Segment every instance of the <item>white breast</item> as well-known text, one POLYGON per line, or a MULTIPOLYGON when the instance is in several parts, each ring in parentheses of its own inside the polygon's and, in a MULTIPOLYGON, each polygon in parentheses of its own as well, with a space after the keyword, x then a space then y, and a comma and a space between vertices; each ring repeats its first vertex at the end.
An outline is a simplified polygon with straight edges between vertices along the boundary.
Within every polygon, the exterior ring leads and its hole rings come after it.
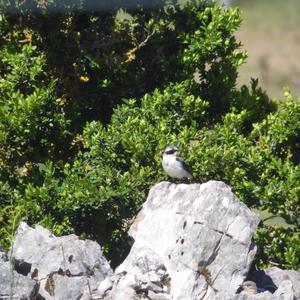
POLYGON ((184 168, 182 163, 176 159, 176 156, 172 155, 168 155, 164 154, 162 164, 163 168, 168 175, 174 178, 178 178, 180 179, 185 177, 189 178, 191 177, 190 173, 186 170, 184 168))

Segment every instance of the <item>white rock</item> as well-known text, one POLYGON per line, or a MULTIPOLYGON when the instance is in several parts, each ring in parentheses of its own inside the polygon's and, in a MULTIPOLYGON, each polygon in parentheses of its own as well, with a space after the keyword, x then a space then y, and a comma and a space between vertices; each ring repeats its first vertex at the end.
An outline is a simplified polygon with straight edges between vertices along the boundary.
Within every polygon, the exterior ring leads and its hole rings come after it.
MULTIPOLYGON (((254 258, 256 250, 251 238, 259 222, 259 217, 252 212, 236 198, 227 185, 221 182, 211 181, 204 184, 178 185, 167 182, 159 183, 150 190, 148 198, 129 231, 135 241, 127 258, 116 270, 121 279, 114 287, 113 291, 124 288, 125 277, 135 278, 136 284, 136 291, 144 286, 147 276, 150 283, 153 271, 164 270, 159 278, 166 296, 176 300, 187 299, 191 300, 206 299, 214 299, 225 290, 229 295, 233 296, 244 279, 254 258)), ((132 281, 128 286, 133 286, 132 281)))
POLYGON ((293 270, 282 270, 276 267, 271 267, 273 268, 266 269, 264 272, 273 282, 278 288, 274 294, 275 295, 285 295, 286 298, 282 298, 285 300, 292 298, 290 299, 300 299, 300 272, 293 270))
POLYGON ((104 279, 99 285, 97 289, 99 295, 105 295, 107 291, 111 289, 112 287, 114 282, 113 282, 112 278, 108 277, 104 279))
POLYGON ((58 299, 62 300, 79 299, 84 293, 87 286, 91 291, 97 288, 100 282, 113 273, 107 261, 103 255, 99 244, 93 241, 86 239, 82 239, 73 234, 67 236, 57 237, 53 235, 50 231, 40 226, 33 228, 22 222, 18 228, 16 233, 15 240, 13 244, 12 255, 16 261, 19 270, 29 277, 41 282, 40 283, 39 294, 47 300, 58 299))
POLYGON ((17 273, 14 269, 13 263, 5 259, 4 252, 0 251, 0 255, 3 254, 3 256, 0 260, 0 299, 4 300, 13 299, 36 299, 38 292, 38 282, 21 274, 17 273))

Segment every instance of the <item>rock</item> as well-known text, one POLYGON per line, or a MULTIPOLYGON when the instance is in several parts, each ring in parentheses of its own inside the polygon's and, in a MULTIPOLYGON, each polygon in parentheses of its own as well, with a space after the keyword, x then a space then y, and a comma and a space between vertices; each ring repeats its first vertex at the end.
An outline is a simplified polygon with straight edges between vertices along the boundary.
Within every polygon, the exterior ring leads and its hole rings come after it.
MULTIPOLYGON (((288 300, 292 300, 299 299, 299 297, 296 297, 295 294, 296 294, 294 289, 293 287, 293 283, 289 280, 284 280, 284 281, 280 283, 278 288, 274 294, 274 298, 278 297, 278 299, 288 300)), ((298 288, 299 290, 299 285, 298 288)))
POLYGON ((163 182, 152 188, 146 201, 131 227, 129 232, 135 241, 127 258, 113 273, 98 244, 95 242, 72 235, 57 237, 41 226, 31 228, 25 223, 21 223, 16 233, 10 257, 0 247, 0 300, 5 299, 86 300, 236 300, 300 300, 300 272, 275 268, 271 268, 264 271, 252 271, 249 275, 249 270, 257 248, 252 241, 252 236, 259 222, 259 217, 251 211, 235 197, 228 186, 221 182, 211 181, 204 184, 179 185, 163 182), (250 295, 254 289, 245 289, 249 284, 244 280, 256 282, 258 294, 250 295), (244 292, 248 291, 248 295, 240 293, 240 285, 244 282, 244 292))
POLYGON ((282 270, 276 267, 272 267, 263 271, 254 271, 249 274, 249 278, 254 281, 255 281, 257 285, 261 291, 269 291, 273 297, 269 299, 275 300, 300 299, 300 272, 292 270, 282 270))
POLYGON ((255 271, 249 274, 249 278, 254 281, 255 281, 260 290, 264 291, 266 290, 270 292, 272 296, 271 300, 289 300, 300 299, 300 272, 292 270, 282 270, 276 267, 272 267, 263 271, 255 271))
POLYGON ((38 286, 38 282, 20 274, 14 271, 13 261, 9 261, 6 254, 1 249, 0 252, 0 300, 12 299, 16 300, 17 299, 33 299, 37 296, 38 286))
POLYGON ((8 259, 7 255, 4 250, 0 247, 0 262, 4 262, 9 260, 8 259))
POLYGON ((102 254, 99 244, 90 240, 82 239, 77 236, 72 234, 67 236, 57 237, 53 235, 50 231, 38 225, 34 228, 29 227, 26 223, 21 223, 17 230, 15 240, 13 245, 12 254, 16 262, 16 270, 20 273, 36 280, 40 283, 39 294, 46 299, 67 299, 80 299, 86 289, 92 291, 107 277, 112 275, 112 271, 106 259, 102 254))
POLYGON ((163 293, 158 293, 152 292, 150 289, 148 292, 148 297, 153 300, 171 300, 171 296, 169 294, 163 293))
POLYGON ((108 277, 104 279, 99 285, 97 289, 97 291, 98 295, 102 295, 103 297, 111 288, 112 290, 113 284, 114 282, 112 277, 108 277))
POLYGON ((125 286, 121 289, 117 289, 113 291, 110 299, 135 300, 140 300, 144 298, 138 296, 136 292, 133 288, 128 286, 125 286))
MULTIPOLYGON (((249 295, 241 294, 235 295, 234 297, 230 297, 228 294, 226 297, 222 298, 218 298, 215 300, 275 300, 274 295, 267 291, 261 293, 257 293, 256 295, 249 295)), ((278 299, 276 298, 276 300, 280 300, 278 299)))
MULTIPOLYGON (((276 267, 272 268, 266 269, 264 272, 267 276, 271 278, 271 279, 278 288, 274 294, 276 295, 280 293, 281 293, 281 295, 283 290, 287 290, 287 286, 291 287, 290 291, 293 291, 293 294, 291 299, 300 299, 300 272, 299 272, 292 270, 282 270, 276 267)), ((288 299, 290 298, 285 298, 288 299)))
POLYGON ((115 273, 118 277, 113 287, 111 294, 113 299, 134 299, 138 296, 151 294, 152 299, 156 299, 153 295, 157 293, 157 299, 182 299, 198 300, 203 299, 216 299, 226 293, 230 299, 234 297, 237 290, 245 278, 257 250, 252 240, 252 236, 260 220, 258 216, 253 213, 235 197, 230 188, 222 182, 211 181, 204 184, 178 185, 167 182, 161 182, 151 189, 147 200, 131 227, 129 232, 135 241, 128 256, 122 264, 117 268, 115 273), (126 298, 118 298, 114 296, 127 288, 131 291, 126 298))

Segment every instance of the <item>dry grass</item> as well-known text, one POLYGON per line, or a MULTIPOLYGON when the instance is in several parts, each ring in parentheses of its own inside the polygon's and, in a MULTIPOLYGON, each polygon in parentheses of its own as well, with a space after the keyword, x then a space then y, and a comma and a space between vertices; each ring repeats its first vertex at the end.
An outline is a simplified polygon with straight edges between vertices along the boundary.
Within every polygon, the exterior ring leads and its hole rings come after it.
POLYGON ((283 98, 283 87, 289 87, 295 98, 300 96, 300 0, 237 0, 233 2, 233 6, 237 6, 242 10, 243 23, 236 35, 238 39, 242 42, 244 49, 248 50, 249 56, 247 63, 240 68, 239 84, 249 83, 250 77, 259 78, 261 86, 266 90, 271 97, 283 98))

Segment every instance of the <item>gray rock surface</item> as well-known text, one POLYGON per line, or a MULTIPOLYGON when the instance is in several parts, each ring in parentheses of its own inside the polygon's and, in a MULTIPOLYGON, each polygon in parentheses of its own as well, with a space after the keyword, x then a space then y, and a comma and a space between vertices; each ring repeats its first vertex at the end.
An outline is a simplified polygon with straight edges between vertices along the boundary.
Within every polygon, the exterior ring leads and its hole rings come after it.
POLYGON ((112 275, 112 271, 106 259, 102 254, 99 244, 90 240, 82 239, 75 235, 71 235, 59 237, 54 236, 50 231, 38 225, 34 228, 29 227, 26 223, 21 223, 17 230, 15 240, 13 245, 12 254, 16 263, 16 270, 20 273, 34 279, 40 283, 39 294, 46 299, 66 300, 75 299, 80 299, 86 289, 91 291, 97 288, 99 284, 107 277, 112 275))
POLYGON ((248 275, 249 279, 256 282, 259 292, 256 296, 240 298, 237 295, 235 299, 255 299, 278 300, 295 300, 300 299, 300 272, 292 270, 283 270, 276 267, 272 267, 263 271, 254 271, 248 275))
POLYGON ((187 299, 192 300, 215 299, 224 293, 233 298, 240 285, 246 276, 257 249, 252 241, 252 236, 260 220, 258 216, 252 212, 236 198, 229 187, 221 182, 211 181, 204 184, 178 185, 167 182, 161 182, 151 189, 147 200, 131 227, 129 232, 135 241, 128 256, 115 272, 118 277, 109 296, 118 300, 117 294, 129 288, 136 292, 124 299, 135 299, 136 295, 142 296, 149 293, 152 295, 152 299, 187 299))
MULTIPOLYGON (((218 298, 215 300, 279 300, 278 298, 274 298, 274 295, 271 293, 267 291, 259 293, 258 293, 255 295, 250 295, 240 294, 233 296, 235 297, 230 297, 229 295, 225 295, 227 296, 223 298, 218 298)), ((280 300, 282 300, 281 298, 280 300)))
POLYGON ((16 300, 17 299, 34 299, 37 294, 38 290, 38 283, 34 280, 33 280, 14 271, 14 267, 13 262, 8 260, 6 254, 0 249, 0 300, 12 299, 16 300))
POLYGON ((253 281, 255 281, 259 287, 263 290, 268 290, 273 293, 271 299, 280 300, 293 300, 300 299, 300 272, 292 270, 283 270, 276 267, 272 267, 263 271, 256 271, 249 275, 253 281))
POLYGON ((271 279, 278 288, 274 294, 275 295, 277 295, 286 296, 282 299, 286 300, 290 299, 292 300, 296 299, 300 299, 300 272, 299 272, 292 270, 282 270, 276 267, 271 268, 267 269, 264 272, 267 276, 271 278, 271 279), (290 291, 289 295, 288 296, 287 292, 290 291))
MULTIPOLYGON (((298 286, 294 286, 291 280, 283 280, 283 281, 279 283, 278 287, 274 293, 272 293, 268 291, 262 291, 254 295, 245 295, 239 294, 234 296, 236 297, 230 297, 227 293, 225 298, 218 298, 215 300, 224 300, 228 299, 233 300, 255 300, 259 299, 264 300, 298 300, 300 299, 297 295, 299 291, 300 287, 298 284, 298 286)), ((281 271, 285 272, 285 269, 281 271)))

